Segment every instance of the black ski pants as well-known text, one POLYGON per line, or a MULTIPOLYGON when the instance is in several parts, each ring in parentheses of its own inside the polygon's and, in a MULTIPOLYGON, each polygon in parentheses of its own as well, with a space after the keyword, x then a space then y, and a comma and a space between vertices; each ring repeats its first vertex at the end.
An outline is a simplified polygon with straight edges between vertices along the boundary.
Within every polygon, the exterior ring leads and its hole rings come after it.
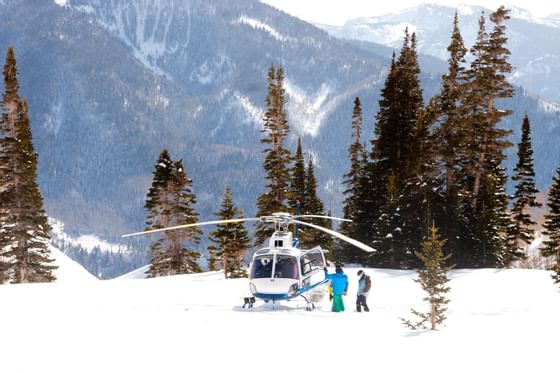
POLYGON ((357 298, 356 304, 356 308, 357 312, 361 312, 362 307, 362 305, 365 312, 369 312, 369 308, 366 301, 367 301, 367 299, 365 295, 358 295, 357 298))

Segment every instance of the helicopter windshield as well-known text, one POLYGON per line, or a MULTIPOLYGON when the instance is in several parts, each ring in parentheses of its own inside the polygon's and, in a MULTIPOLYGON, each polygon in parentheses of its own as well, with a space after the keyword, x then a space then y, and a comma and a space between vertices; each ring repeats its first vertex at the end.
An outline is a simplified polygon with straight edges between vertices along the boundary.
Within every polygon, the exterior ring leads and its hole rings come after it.
POLYGON ((277 255, 275 269, 275 278, 285 278, 298 279, 298 271, 297 260, 293 256, 277 255))
POLYGON ((256 258, 252 266, 252 278, 269 278, 272 276, 272 272, 273 256, 271 255, 263 255, 256 258))
MULTIPOLYGON (((296 257, 283 255, 276 255, 276 262, 274 268, 274 278, 285 278, 298 279, 299 275, 296 257)), ((273 260, 273 255, 260 255, 254 261, 252 267, 252 278, 272 278, 273 260)))

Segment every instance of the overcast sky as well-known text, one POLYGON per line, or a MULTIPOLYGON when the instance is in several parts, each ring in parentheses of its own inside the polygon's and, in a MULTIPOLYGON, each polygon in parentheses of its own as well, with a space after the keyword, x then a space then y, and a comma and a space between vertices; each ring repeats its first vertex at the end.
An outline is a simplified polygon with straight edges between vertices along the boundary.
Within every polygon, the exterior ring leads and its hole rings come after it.
POLYGON ((424 3, 435 3, 450 6, 456 6, 460 4, 479 5, 493 10, 497 8, 501 5, 510 5, 529 10, 535 17, 543 17, 550 14, 560 13, 560 1, 554 0, 508 0, 505 4, 503 1, 487 0, 481 0, 471 1, 467 0, 459 1, 448 1, 434 0, 424 1, 402 0, 301 0, 260 0, 263 2, 274 6, 290 14, 307 21, 335 25, 342 25, 346 20, 359 17, 381 15, 397 11, 424 3))

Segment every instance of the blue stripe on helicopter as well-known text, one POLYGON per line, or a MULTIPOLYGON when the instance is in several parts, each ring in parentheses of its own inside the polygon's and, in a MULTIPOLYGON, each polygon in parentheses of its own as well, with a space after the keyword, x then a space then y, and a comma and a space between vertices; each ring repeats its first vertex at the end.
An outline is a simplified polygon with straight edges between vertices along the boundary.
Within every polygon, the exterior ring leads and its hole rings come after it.
POLYGON ((285 300, 293 298, 301 295, 305 292, 310 290, 316 287, 325 284, 329 280, 325 279, 317 283, 298 289, 298 291, 292 294, 285 293, 277 294, 260 293, 256 292, 253 296, 264 299, 277 300, 285 300))

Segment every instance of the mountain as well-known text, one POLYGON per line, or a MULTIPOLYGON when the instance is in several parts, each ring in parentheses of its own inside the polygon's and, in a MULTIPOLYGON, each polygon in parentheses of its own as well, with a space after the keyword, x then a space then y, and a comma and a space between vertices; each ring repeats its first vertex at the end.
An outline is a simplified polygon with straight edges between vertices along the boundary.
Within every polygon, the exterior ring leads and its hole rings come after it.
POLYGON ((93 276, 100 279, 107 279, 116 277, 125 272, 131 271, 145 264, 148 260, 147 253, 141 249, 134 250, 140 245, 133 246, 122 244, 116 244, 109 242, 91 234, 80 235, 75 237, 66 232, 64 223, 50 217, 49 222, 52 228, 51 233, 51 243, 65 256, 78 263, 93 276))
POLYGON ((356 95, 372 95, 371 88, 380 82, 388 64, 387 58, 374 55, 334 39, 321 30, 255 1, 193 1, 165 0, 156 2, 143 0, 105 2, 92 0, 68 1, 62 6, 48 0, 4 1, 0 7, 2 46, 14 44, 18 61, 22 95, 28 99, 36 147, 39 154, 39 179, 49 215, 64 222, 73 234, 94 234, 115 238, 124 233, 143 228, 143 202, 151 181, 154 164, 160 151, 166 146, 174 158, 183 158, 198 198, 197 207, 203 216, 211 217, 226 184, 231 184, 237 203, 244 207, 247 215, 254 214, 254 201, 265 185, 261 178, 262 148, 258 140, 267 87, 266 72, 271 64, 282 64, 285 69, 293 140, 302 134, 307 151, 320 155, 319 166, 328 169, 333 159, 340 159, 345 147, 326 147, 322 144, 347 132, 339 123, 350 120, 352 98, 356 95), (331 154, 323 154, 320 147, 327 149, 331 154))
MULTIPOLYGON (((267 70, 273 63, 285 68, 288 119, 291 127, 289 145, 294 150, 297 136, 302 136, 305 152, 314 158, 322 198, 335 216, 341 212, 341 178, 348 169, 347 152, 351 139, 352 100, 360 95, 364 117, 364 142, 371 140, 377 104, 393 50, 378 44, 349 42, 335 38, 318 28, 255 0, 55 0, 0 0, 0 47, 14 46, 20 74, 21 95, 28 99, 35 147, 39 155, 38 178, 48 215, 64 224, 64 233, 69 237, 95 236, 104 241, 128 247, 131 253, 114 253, 99 246, 99 257, 91 256, 92 251, 70 240, 64 250, 99 277, 113 277, 145 263, 146 239, 120 239, 122 234, 143 229, 146 215, 143 207, 157 156, 166 147, 174 159, 183 159, 188 176, 192 179, 201 219, 213 220, 226 185, 232 188, 235 201, 249 217, 256 213, 255 202, 265 186, 262 169, 263 147, 259 142, 267 88, 267 70), (95 268, 100 261, 104 268, 95 268)), ((509 128, 519 129, 525 110, 531 117, 539 187, 547 187, 560 157, 559 106, 522 89, 510 103, 516 112, 503 125, 509 128)), ((431 57, 421 56, 422 84, 426 100, 438 91, 440 77, 446 64, 431 57)), ((511 156, 508 166, 516 161, 511 156)))
MULTIPOLYGON (((402 44, 403 30, 406 27, 417 34, 419 52, 447 61, 448 56, 447 49, 451 35, 454 15, 457 10, 459 21, 459 26, 467 48, 474 44, 478 28, 478 21, 482 12, 487 16, 496 9, 463 5, 456 8, 433 4, 424 4, 395 13, 373 17, 365 17, 347 21, 343 26, 318 25, 336 37, 374 42, 395 48, 402 44)), ((515 69, 511 78, 511 82, 552 101, 560 102, 560 77, 556 72, 560 70, 560 50, 557 42, 560 38, 560 17, 556 14, 543 19, 534 18, 527 10, 509 6, 511 19, 506 22, 506 33, 508 37, 508 47, 511 52, 511 62, 515 69)), ((487 18, 486 29, 490 32, 493 25, 487 18)))
POLYGON ((435 373, 460 372, 553 372, 557 364, 557 344, 553 343, 559 334, 560 293, 546 270, 457 270, 450 273, 447 319, 437 331, 412 331, 404 327, 399 317, 413 319, 410 308, 426 313, 425 292, 412 280, 418 276, 412 271, 365 269, 372 280, 372 288, 368 301, 371 313, 353 313, 358 280, 356 268, 344 268, 350 279, 348 296, 344 297, 346 313, 332 313, 327 295, 317 303, 313 312, 305 311, 306 302, 302 299, 264 303, 258 300, 252 309, 241 309, 242 297, 247 288, 247 279, 224 279, 221 271, 151 279, 94 281, 69 284, 33 284, 0 286, 1 314, 7 320, 2 327, 4 338, 0 338, 3 372, 69 373, 74 372, 168 372, 252 371, 266 368, 266 373, 279 373, 304 367, 308 370, 327 372, 369 371, 394 372, 429 371, 435 373), (510 356, 521 344, 524 350, 517 359, 510 356), (334 342, 338 355, 332 358, 327 352, 334 342), (302 353, 286 354, 295 344, 302 353), (31 338, 39 333, 43 338, 31 338), (430 359, 437 351, 437 359, 430 359))

